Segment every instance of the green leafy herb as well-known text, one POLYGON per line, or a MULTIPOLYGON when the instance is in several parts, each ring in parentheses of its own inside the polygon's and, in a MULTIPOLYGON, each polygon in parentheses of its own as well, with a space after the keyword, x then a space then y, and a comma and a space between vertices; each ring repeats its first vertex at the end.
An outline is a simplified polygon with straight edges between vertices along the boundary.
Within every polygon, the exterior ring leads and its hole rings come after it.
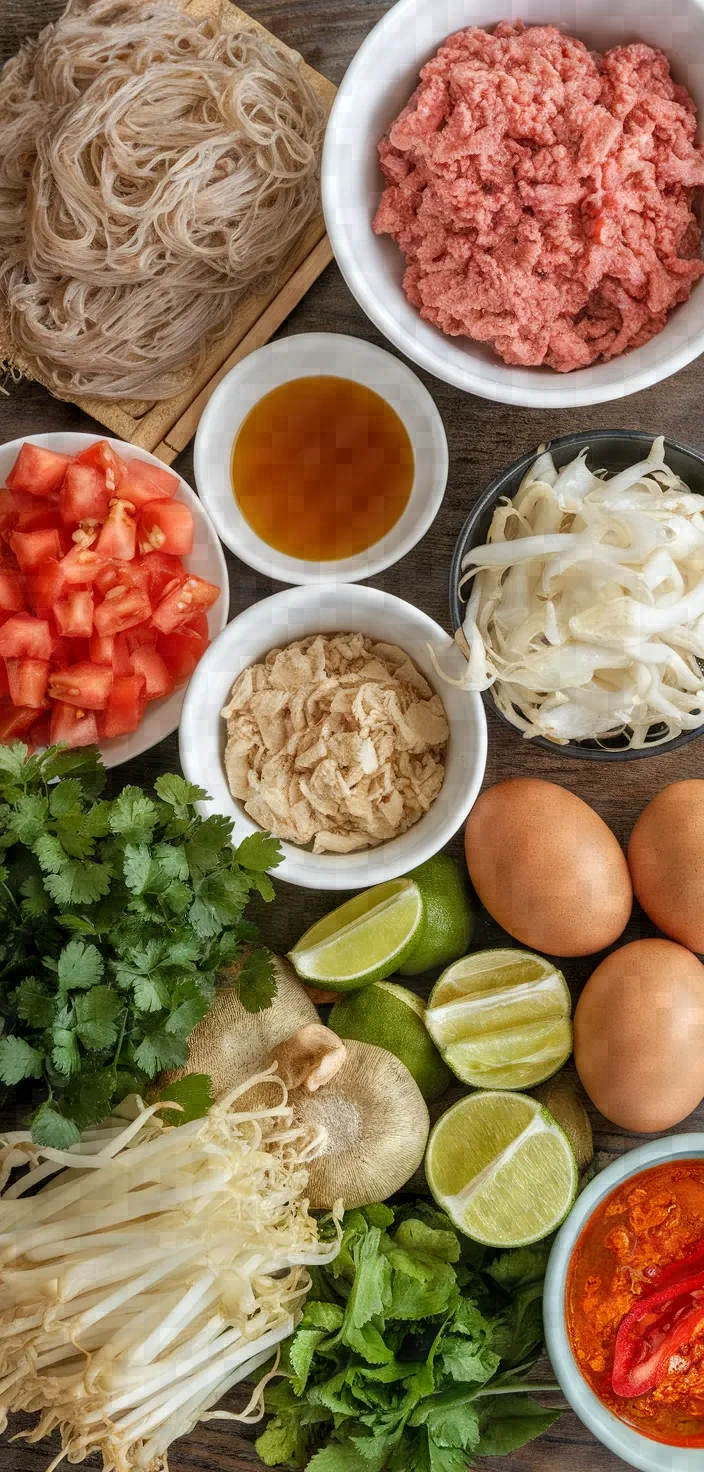
POLYGON ((298 1329, 283 1348, 283 1379, 267 1387, 266 1404, 273 1417, 255 1445, 267 1466, 290 1464, 316 1472, 464 1472, 478 1457, 511 1452, 550 1427, 561 1411, 545 1408, 530 1397, 532 1389, 558 1391, 557 1385, 532 1384, 525 1377, 541 1353, 543 1338, 541 1315, 525 1305, 538 1305, 546 1259, 545 1247, 502 1253, 485 1269, 483 1251, 456 1233, 448 1217, 423 1201, 392 1208, 385 1204, 346 1213, 340 1253, 327 1269, 313 1269, 313 1286, 298 1329))
MULTIPOLYGON (((269 1006, 276 991, 271 957, 243 915, 250 894, 274 895, 267 871, 280 861, 278 845, 268 834, 254 834, 234 849, 231 822, 218 814, 202 820, 193 806, 207 795, 175 773, 158 777, 153 793, 126 785, 112 802, 101 798, 106 776, 96 751, 53 748, 32 757, 20 742, 0 748, 0 1080, 10 1087, 29 1084, 40 1095, 32 1121, 36 1142, 67 1149, 125 1093, 142 1088, 162 1069, 179 1068, 187 1059, 189 1036, 212 1002, 219 972, 236 965, 241 999, 250 1012, 269 1006)), ((185 1118, 195 1118, 209 1107, 208 1080, 186 1081, 185 1093, 170 1095, 184 1105, 185 1118)))

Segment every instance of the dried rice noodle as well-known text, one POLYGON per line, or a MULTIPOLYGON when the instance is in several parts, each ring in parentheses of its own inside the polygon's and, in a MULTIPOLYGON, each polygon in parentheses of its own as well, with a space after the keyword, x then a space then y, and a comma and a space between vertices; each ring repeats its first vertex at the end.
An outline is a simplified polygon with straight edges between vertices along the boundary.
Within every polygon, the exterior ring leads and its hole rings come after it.
POLYGON ((12 339, 29 365, 59 395, 92 393, 107 398, 141 395, 164 398, 182 384, 183 369, 227 323, 238 295, 280 265, 316 207, 323 118, 320 102, 292 59, 253 30, 228 31, 217 18, 192 19, 167 0, 101 0, 87 7, 78 0, 6 65, 0 79, 0 286, 6 295, 12 339))

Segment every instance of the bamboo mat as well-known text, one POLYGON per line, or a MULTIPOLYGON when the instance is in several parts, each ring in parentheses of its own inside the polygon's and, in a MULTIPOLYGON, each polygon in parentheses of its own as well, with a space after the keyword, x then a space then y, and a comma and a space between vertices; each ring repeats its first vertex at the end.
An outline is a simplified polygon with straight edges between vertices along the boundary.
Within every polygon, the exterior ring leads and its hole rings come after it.
MULTIPOLYGON (((268 341, 332 259, 321 210, 309 223, 283 268, 267 281, 264 291, 246 293, 237 303, 228 330, 209 351, 202 366, 184 384, 183 390, 168 400, 138 400, 110 401, 87 397, 70 399, 114 434, 153 453, 170 465, 195 433, 201 413, 218 383, 235 364, 268 341)), ((326 114, 330 111, 336 90, 333 84, 308 65, 302 58, 228 0, 188 0, 183 9, 196 16, 221 13, 225 25, 233 28, 246 26, 266 35, 294 59, 322 102, 326 114)), ((7 320, 0 307, 0 359, 26 377, 37 377, 10 344, 7 320)))

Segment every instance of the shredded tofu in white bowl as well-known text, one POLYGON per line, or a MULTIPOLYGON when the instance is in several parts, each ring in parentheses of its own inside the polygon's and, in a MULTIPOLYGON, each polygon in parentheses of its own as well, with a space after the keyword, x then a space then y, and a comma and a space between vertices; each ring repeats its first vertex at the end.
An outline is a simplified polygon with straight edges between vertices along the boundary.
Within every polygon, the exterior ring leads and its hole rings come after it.
POLYGON ((500 715, 529 741, 566 754, 605 760, 628 759, 670 749, 704 731, 704 458, 694 450, 643 432, 600 432, 562 437, 516 463, 485 492, 473 509, 458 540, 451 572, 451 604, 457 643, 467 658, 459 687, 488 693, 500 715))
POLYGON ((302 886, 325 890, 357 890, 403 875, 440 850, 464 822, 480 790, 486 759, 486 721, 480 695, 460 688, 465 659, 453 639, 422 611, 392 595, 359 584, 332 584, 288 589, 254 605, 230 623, 201 660, 189 684, 180 727, 180 754, 185 775, 210 795, 200 806, 203 816, 221 812, 234 820, 234 843, 255 831, 274 831, 280 839, 283 860, 276 876, 302 886), (434 660, 450 672, 456 684, 445 685, 437 675, 434 660))

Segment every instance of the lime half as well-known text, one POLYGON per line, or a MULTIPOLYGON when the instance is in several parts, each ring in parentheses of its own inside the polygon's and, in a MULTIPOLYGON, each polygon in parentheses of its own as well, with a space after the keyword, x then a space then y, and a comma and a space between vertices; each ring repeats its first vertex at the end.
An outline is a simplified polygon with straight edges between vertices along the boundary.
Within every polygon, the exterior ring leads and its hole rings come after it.
POLYGON ((291 960, 299 976, 318 985, 323 984, 337 990, 352 990, 389 976, 409 949, 422 918, 422 902, 419 888, 412 880, 400 878, 374 887, 354 897, 334 910, 310 928, 289 954, 291 960))
POLYGON ((416 868, 406 876, 418 884, 423 902, 423 919, 407 955, 398 968, 400 974, 405 977, 415 976, 432 969, 444 966, 465 954, 469 948, 474 922, 474 914, 465 867, 448 854, 440 853, 416 868))
POLYGON ((550 1234, 565 1218, 575 1199, 578 1182, 577 1162, 566 1135, 546 1109, 529 1096, 507 1092, 486 1091, 461 1099, 439 1120, 431 1134, 425 1161, 426 1179, 435 1198, 460 1230, 480 1243, 497 1248, 517 1247, 535 1242, 550 1234))
POLYGON ((571 998, 563 974, 541 956, 522 950, 505 948, 476 952, 456 962, 442 974, 431 993, 426 1014, 426 1027, 450 1068, 462 1081, 480 1088, 516 1089, 533 1087, 556 1072, 572 1052, 571 998))
POLYGON ((408 989, 390 981, 379 981, 347 994, 333 1006, 327 1025, 342 1038, 376 1044, 394 1054, 406 1065, 419 1087, 426 1101, 435 1099, 446 1090, 452 1080, 452 1076, 427 1032, 424 1022, 426 1008, 423 1000, 408 989))

